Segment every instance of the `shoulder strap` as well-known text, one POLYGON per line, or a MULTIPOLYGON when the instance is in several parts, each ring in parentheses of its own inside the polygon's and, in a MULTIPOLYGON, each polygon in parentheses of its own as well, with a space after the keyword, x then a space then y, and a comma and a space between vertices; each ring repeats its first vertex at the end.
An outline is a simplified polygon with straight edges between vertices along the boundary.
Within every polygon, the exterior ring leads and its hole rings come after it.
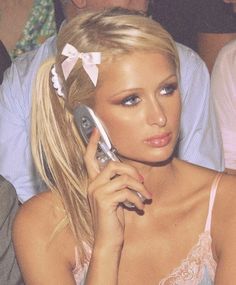
POLYGON ((218 187, 219 182, 223 174, 224 173, 218 173, 215 178, 213 182, 211 187, 209 203, 208 212, 205 228, 205 231, 210 231, 211 227, 212 216, 212 212, 216 195, 216 194, 218 187))

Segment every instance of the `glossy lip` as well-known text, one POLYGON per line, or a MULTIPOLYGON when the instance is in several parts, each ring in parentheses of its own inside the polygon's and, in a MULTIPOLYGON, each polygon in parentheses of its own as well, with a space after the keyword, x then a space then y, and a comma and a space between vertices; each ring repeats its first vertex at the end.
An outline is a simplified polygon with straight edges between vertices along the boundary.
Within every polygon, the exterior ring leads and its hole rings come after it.
POLYGON ((158 135, 148 138, 144 140, 144 143, 150 145, 151 147, 155 147, 159 148, 164 147, 169 144, 169 143, 171 140, 172 136, 170 132, 166 133, 163 134, 159 135, 158 135))

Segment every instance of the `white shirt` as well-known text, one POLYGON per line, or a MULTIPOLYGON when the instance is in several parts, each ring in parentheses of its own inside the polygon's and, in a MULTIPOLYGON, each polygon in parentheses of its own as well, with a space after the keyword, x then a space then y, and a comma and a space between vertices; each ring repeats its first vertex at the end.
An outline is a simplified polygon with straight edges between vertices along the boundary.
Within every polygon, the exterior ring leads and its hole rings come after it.
MULTIPOLYGON (((23 202, 40 191, 40 180, 36 175, 32 160, 30 148, 30 120, 31 106, 32 86, 35 75, 41 63, 56 52, 55 42, 55 37, 52 37, 42 44, 40 48, 33 52, 28 53, 22 56, 15 61, 5 74, 3 83, 0 87, 0 173, 14 185, 18 194, 20 201, 23 202)), ((197 54, 191 49, 177 43, 180 58, 181 74, 182 106, 181 129, 179 143, 179 157, 184 160, 200 165, 218 170, 224 169, 221 147, 221 140, 217 123, 213 107, 209 95, 209 75, 206 66, 197 54)))
POLYGON ((236 169, 236 39, 222 48, 219 53, 216 60, 212 71, 211 82, 211 95, 213 98, 215 104, 220 126, 223 142, 224 155, 225 159, 225 164, 226 168, 232 169, 236 169))

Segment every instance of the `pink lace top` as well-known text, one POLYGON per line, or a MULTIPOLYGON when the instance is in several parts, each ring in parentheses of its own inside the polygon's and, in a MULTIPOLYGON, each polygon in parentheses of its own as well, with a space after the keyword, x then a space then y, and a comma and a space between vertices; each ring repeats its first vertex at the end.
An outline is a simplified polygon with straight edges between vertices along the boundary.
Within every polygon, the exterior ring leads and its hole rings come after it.
MULTIPOLYGON (((212 240, 210 232, 211 227, 212 213, 213 208, 218 184, 222 175, 223 174, 219 173, 214 180, 212 185, 210 194, 208 214, 205 227, 204 232, 199 235, 199 239, 196 245, 193 246, 186 258, 181 262, 180 266, 174 269, 167 277, 162 279, 159 283, 159 285, 213 285, 214 281, 215 273, 217 264, 213 257, 212 250, 212 240)), ((76 250, 76 266, 73 273, 76 281, 76 285, 83 285, 86 277, 86 273, 88 268, 88 264, 85 264, 83 267, 79 266, 77 252, 76 250)))

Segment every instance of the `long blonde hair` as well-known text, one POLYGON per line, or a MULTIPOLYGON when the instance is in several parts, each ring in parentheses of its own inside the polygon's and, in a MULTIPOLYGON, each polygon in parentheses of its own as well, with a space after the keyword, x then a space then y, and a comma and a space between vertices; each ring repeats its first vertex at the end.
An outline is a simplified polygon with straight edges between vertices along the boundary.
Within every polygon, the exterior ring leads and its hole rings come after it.
MULTIPOLYGON (((114 60, 118 57, 137 51, 157 52, 165 54, 173 63, 178 72, 179 66, 178 57, 174 42, 169 34, 156 22, 140 14, 122 9, 114 8, 103 10, 99 12, 86 12, 76 17, 62 28, 58 36, 56 57, 51 59, 42 65, 38 73, 35 83, 32 111, 32 152, 37 169, 49 189, 58 195, 64 207, 65 213, 65 218, 62 224, 69 225, 77 241, 81 262, 85 261, 86 255, 84 243, 91 247, 93 242, 93 233, 89 205, 87 199, 88 176, 83 159, 85 148, 73 120, 73 111, 80 102, 92 105, 92 96, 96 89, 83 68, 79 59, 66 81, 63 76, 61 64, 65 58, 61 53, 64 46, 68 43, 72 45, 80 52, 101 52, 102 58, 102 64, 114 60), (65 98, 59 97, 51 82, 51 68, 54 63, 57 73, 62 82, 65 98)), ((98 85, 102 83, 98 78, 98 85)))

